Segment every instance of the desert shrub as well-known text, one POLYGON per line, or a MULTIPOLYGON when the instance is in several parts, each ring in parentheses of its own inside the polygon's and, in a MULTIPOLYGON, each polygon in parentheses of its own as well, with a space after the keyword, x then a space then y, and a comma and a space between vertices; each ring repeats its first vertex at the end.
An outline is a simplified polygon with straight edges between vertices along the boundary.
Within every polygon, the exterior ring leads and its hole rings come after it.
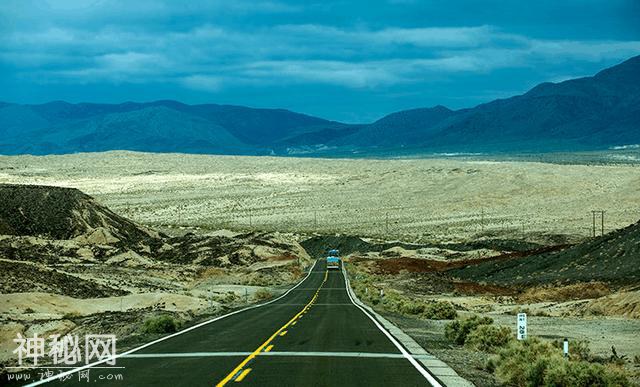
POLYGON ((172 333, 177 331, 181 327, 181 323, 177 320, 171 316, 164 315, 162 316, 152 317, 145 320, 143 328, 143 333, 155 334, 162 333, 172 333))
POLYGON ((379 294, 379 289, 375 288, 371 283, 368 275, 358 275, 359 279, 357 282, 353 280, 352 285, 357 296, 361 300, 365 303, 373 305, 378 305, 381 301, 379 294))
POLYGON ((377 306, 380 302, 380 297, 373 297, 369 298, 370 303, 375 306, 376 304, 377 306))
POLYGON ((508 346, 499 351, 498 355, 490 360, 488 364, 488 369, 495 371, 496 378, 503 384, 511 386, 539 386, 543 385, 544 377, 544 371, 549 367, 549 363, 553 361, 563 360, 556 349, 549 343, 543 342, 536 338, 532 338, 527 340, 511 342, 508 346), (558 353, 559 358, 552 358, 554 353, 558 353))
POLYGON ((492 325, 479 325, 468 334, 464 344, 465 346, 476 350, 488 352, 493 352, 509 343, 514 338, 510 328, 492 325))
POLYGON ((405 302, 400 303, 399 310, 401 313, 411 315, 417 315, 421 314, 425 312, 426 304, 425 304, 421 302, 403 301, 405 302))
POLYGON ((262 301, 267 300, 273 297, 273 295, 269 290, 265 289, 258 289, 254 295, 254 298, 259 301, 262 301))
POLYGON ((418 316, 431 319, 452 319, 456 317, 457 313, 454 306, 450 303, 446 301, 426 301, 414 300, 397 290, 390 288, 383 287, 384 295, 380 297, 380 289, 379 279, 373 275, 362 273, 355 276, 352 282, 352 286, 358 298, 367 304, 381 307, 386 311, 405 315, 418 316))
POLYGON ((549 313, 543 310, 532 310, 528 308, 525 308, 517 307, 506 312, 506 314, 515 315, 516 315, 520 313, 525 313, 530 316, 548 317, 552 316, 549 313))
POLYGON ((62 317, 63 319, 72 320, 79 318, 83 316, 79 313, 77 312, 67 312, 69 313, 65 313, 62 317))
MULTIPOLYGON (((589 342, 586 340, 569 340, 569 357, 573 360, 579 360, 592 361, 593 359, 589 346, 589 342)), ((563 350, 563 340, 558 339, 553 341, 552 344, 554 347, 561 351, 563 350)))
POLYGON ((247 281, 247 284, 251 286, 267 286, 274 281, 271 279, 263 275, 257 274, 257 275, 251 278, 247 281))
POLYGON ((578 360, 571 360, 563 358, 561 350, 550 343, 541 341, 535 337, 521 341, 513 340, 487 362, 487 369, 494 372, 497 379, 501 384, 508 386, 599 386, 624 387, 630 385, 627 377, 619 368, 578 360))
POLYGON ((224 303, 231 303, 237 300, 239 297, 235 292, 231 291, 229 291, 225 296, 221 297, 221 301, 224 303))
POLYGON ((608 367, 600 364, 583 361, 570 361, 554 356, 554 361, 549 361, 549 367, 544 376, 544 386, 614 386, 619 387, 631 385, 626 375, 619 369, 612 367, 608 367))
POLYGON ((231 304, 238 300, 241 297, 236 294, 236 293, 232 291, 228 291, 228 292, 220 294, 217 294, 212 297, 214 300, 223 304, 231 304))
POLYGON ((470 332, 474 329, 481 325, 489 325, 493 323, 492 319, 488 317, 482 317, 475 315, 463 320, 455 320, 445 325, 445 337, 449 340, 457 344, 462 345, 464 344, 470 332))
POLYGON ((422 314, 425 318, 438 320, 449 319, 455 319, 457 316, 457 312, 454 306, 450 302, 444 301, 438 301, 427 304, 422 314))
POLYGON ((546 301, 562 302, 570 300, 599 298, 607 295, 611 293, 610 288, 605 283, 599 282, 591 282, 589 283, 580 283, 563 286, 549 286, 529 288, 518 297, 520 302, 531 303, 546 301))

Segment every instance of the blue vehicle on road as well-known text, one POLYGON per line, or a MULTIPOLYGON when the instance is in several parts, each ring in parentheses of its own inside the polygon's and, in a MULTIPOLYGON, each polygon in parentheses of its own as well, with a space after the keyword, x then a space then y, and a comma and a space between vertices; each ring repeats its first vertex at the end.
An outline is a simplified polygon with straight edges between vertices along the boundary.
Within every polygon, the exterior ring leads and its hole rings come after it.
POLYGON ((341 261, 339 257, 339 251, 335 249, 331 249, 328 253, 328 257, 326 258, 327 264, 327 269, 334 269, 339 270, 340 268, 341 261))

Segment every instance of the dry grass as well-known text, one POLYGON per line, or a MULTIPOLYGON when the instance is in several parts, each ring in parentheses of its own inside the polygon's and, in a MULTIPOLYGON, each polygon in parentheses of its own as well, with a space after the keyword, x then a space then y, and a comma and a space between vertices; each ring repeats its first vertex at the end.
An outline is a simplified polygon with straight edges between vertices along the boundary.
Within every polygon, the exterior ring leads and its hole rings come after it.
POLYGON ((518 301, 522 303, 532 303, 548 301, 561 302, 572 300, 589 299, 593 299, 605 296, 611 293, 611 290, 607 284, 600 282, 591 282, 589 283, 580 283, 564 286, 549 286, 529 288, 518 297, 518 301))
POLYGON ((227 271, 221 268, 211 267, 205 267, 200 270, 199 270, 198 274, 201 279, 214 278, 225 275, 227 275, 227 271))
POLYGON ((640 291, 636 290, 637 291, 623 291, 590 301, 585 307, 584 312, 585 314, 610 316, 622 316, 633 319, 640 319, 640 291))

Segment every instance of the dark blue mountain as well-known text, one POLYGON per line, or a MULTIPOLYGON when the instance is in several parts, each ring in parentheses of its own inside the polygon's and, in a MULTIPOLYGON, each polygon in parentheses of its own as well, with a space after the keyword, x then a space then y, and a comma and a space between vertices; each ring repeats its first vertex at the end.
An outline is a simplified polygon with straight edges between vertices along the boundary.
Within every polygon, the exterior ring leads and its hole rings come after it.
POLYGON ((320 155, 379 154, 441 152, 515 152, 604 149, 617 145, 640 144, 640 55, 592 76, 555 83, 542 83, 521 96, 497 100, 468 109, 453 111, 441 106, 396 112, 370 124, 350 125, 279 109, 263 109, 215 104, 189 105, 174 101, 158 101, 147 103, 98 104, 90 103, 73 104, 58 101, 37 105, 0 104, 0 154, 44 154, 117 150, 225 154, 299 154, 320 155))
POLYGON ((276 143, 292 137, 325 130, 332 130, 331 138, 340 137, 340 131, 345 125, 281 109, 255 109, 239 106, 217 105, 188 105, 173 101, 159 101, 148 103, 98 104, 88 103, 72 104, 60 101, 36 105, 0 104, 0 154, 40 154, 86 152, 113 150, 133 150, 137 151, 230 154, 260 154, 272 148, 283 148, 276 143))
POLYGON ((473 108, 449 112, 440 110, 441 114, 435 114, 435 109, 419 109, 391 114, 378 122, 385 121, 387 137, 392 138, 384 142, 378 142, 370 146, 393 146, 400 141, 419 150, 468 151, 537 151, 601 149, 615 145, 640 143, 640 55, 592 76, 556 83, 542 83, 523 95, 493 101, 473 108))

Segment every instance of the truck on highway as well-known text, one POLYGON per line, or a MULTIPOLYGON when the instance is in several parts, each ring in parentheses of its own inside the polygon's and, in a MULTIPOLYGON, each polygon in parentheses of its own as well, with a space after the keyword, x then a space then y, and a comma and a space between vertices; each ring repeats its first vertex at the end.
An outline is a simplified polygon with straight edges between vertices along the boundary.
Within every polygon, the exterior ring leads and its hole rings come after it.
POLYGON ((328 253, 328 257, 326 258, 327 264, 327 269, 331 270, 334 269, 339 270, 340 268, 341 261, 339 257, 339 251, 335 249, 331 249, 328 253))

